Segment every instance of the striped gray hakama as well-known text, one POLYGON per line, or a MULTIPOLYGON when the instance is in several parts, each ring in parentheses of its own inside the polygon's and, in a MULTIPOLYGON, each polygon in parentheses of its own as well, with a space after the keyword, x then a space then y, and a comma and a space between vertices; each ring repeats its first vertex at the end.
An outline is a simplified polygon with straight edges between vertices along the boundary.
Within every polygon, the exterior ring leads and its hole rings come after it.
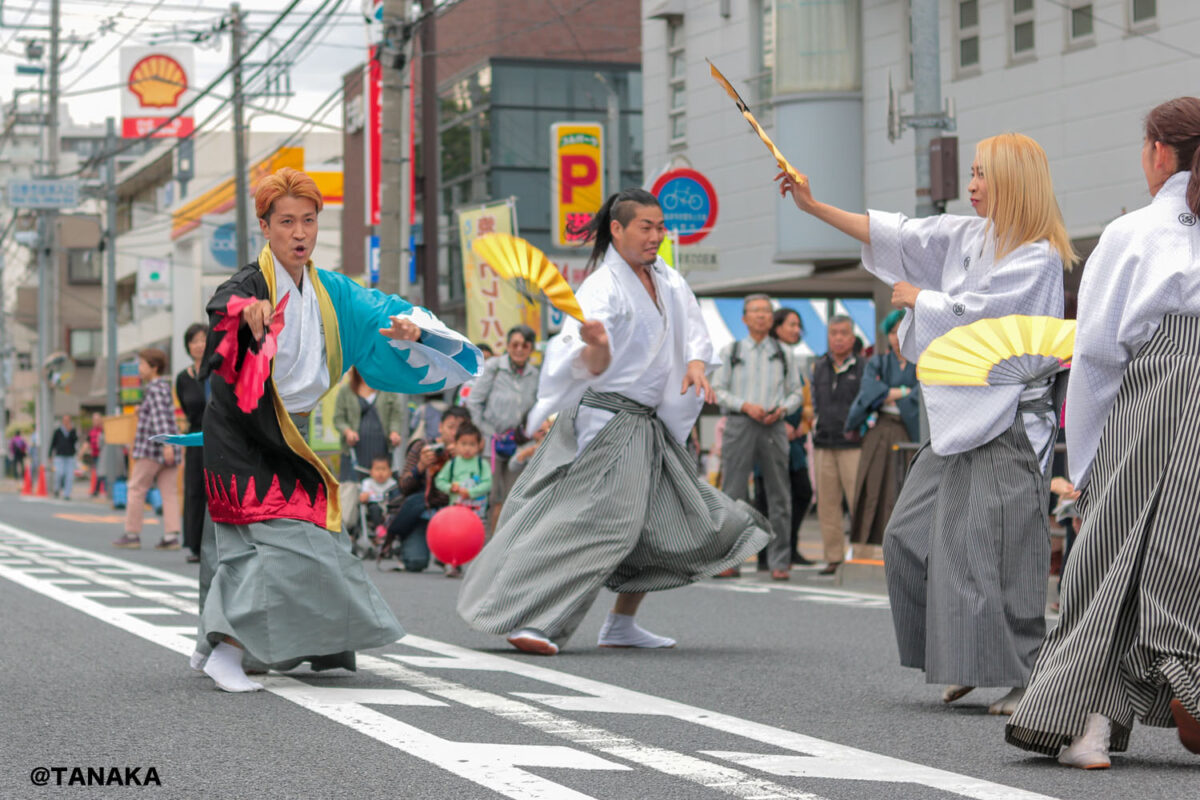
POLYGON ((1062 617, 1046 641, 1025 697, 1006 728, 1007 742, 1049 756, 1082 732, 1087 713, 1100 713, 1112 720, 1110 751, 1126 751, 1134 719, 1156 727, 1174 727, 1169 702, 1176 697, 1194 718, 1200 718, 1200 517, 1200 436, 1200 318, 1167 316, 1156 333, 1129 364, 1100 440, 1091 477, 1078 504, 1083 510, 1083 525, 1062 578, 1062 617))
POLYGON ((935 454, 927 441, 917 453, 884 537, 884 562, 901 665, 925 670, 927 683, 1011 687, 1025 686, 1045 630, 1045 599, 1051 552, 1047 519, 1048 481, 1025 431, 1021 412, 1006 432, 979 447, 946 457, 935 454))
POLYGON ((503 509, 496 533, 467 570, 458 601, 458 613, 475 629, 502 635, 520 627, 537 629, 561 645, 573 634, 603 586, 620 593, 659 591, 683 586, 737 565, 766 545, 770 537, 752 510, 697 479, 693 460, 649 408, 618 394, 588 391, 580 404, 616 413, 577 457, 574 409, 562 413, 529 465, 521 473, 503 509))
MULTIPOLYGON (((308 660, 313 670, 356 669, 355 651, 390 644, 404 636, 402 628, 352 552, 346 535, 293 519, 275 519, 245 525, 213 524, 207 517, 201 549, 199 651, 206 654, 227 635, 244 648, 243 668, 287 670, 308 660)), ((292 416, 304 433, 308 417, 292 416)))

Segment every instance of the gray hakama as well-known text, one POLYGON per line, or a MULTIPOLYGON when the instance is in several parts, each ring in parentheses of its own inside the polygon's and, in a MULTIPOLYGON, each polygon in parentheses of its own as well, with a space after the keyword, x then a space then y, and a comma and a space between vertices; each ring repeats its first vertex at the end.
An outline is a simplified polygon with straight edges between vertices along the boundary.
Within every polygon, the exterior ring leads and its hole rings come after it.
MULTIPOLYGON (((355 651, 390 644, 404 636, 404 631, 379 592, 367 577, 361 562, 352 555, 347 537, 308 522, 291 519, 274 519, 243 525, 211 523, 207 516, 201 548, 199 650, 206 654, 227 635, 244 648, 243 668, 288 670, 308 660, 313 670, 355 669, 355 651)), ((306 433, 308 418, 293 415, 293 419, 306 433)))
MULTIPOLYGON (((1048 474, 1056 421, 1049 385, 946 386, 921 384, 931 439, 919 452, 899 496, 884 538, 885 566, 902 665, 925 669, 928 683, 1024 687, 1044 631, 1044 606, 1049 565, 1048 474)), ((998 258, 994 227, 987 218, 944 215, 915 219, 870 210, 870 243, 863 248, 863 267, 890 284, 905 280, 922 290, 898 329, 902 355, 914 363, 936 338, 971 322, 1015 314, 1061 318, 1063 309, 1062 259, 1046 239, 1027 242, 998 258)))
POLYGON ((889 597, 902 665, 925 670, 927 683, 1011 687, 1025 686, 1045 630, 1045 602, 1051 550, 1047 520, 1048 482, 1025 431, 1021 412, 1010 428, 995 439, 965 452, 939 457, 926 442, 915 457, 885 534, 884 548, 889 597))
POLYGON ((1134 719, 1156 727, 1174 727, 1169 702, 1177 697, 1193 718, 1200 718, 1200 522, 1200 436, 1200 317, 1167 316, 1147 345, 1129 362, 1098 444, 1090 478, 1079 501, 1084 522, 1062 579, 1062 617, 1043 647, 1026 694, 1006 728, 1006 741, 1024 749, 1051 755, 1083 732, 1086 714, 1099 713, 1112 720, 1110 751, 1126 751, 1134 719))
POLYGON ((683 586, 737 565, 766 545, 770 537, 753 511, 697 479, 691 457, 651 409, 618 394, 587 391, 580 405, 616 413, 577 456, 576 409, 563 411, 505 503, 496 534, 468 568, 458 601, 458 613, 475 629, 500 635, 519 628, 534 628, 562 645, 575 631, 603 586, 620 593, 659 591, 683 586))

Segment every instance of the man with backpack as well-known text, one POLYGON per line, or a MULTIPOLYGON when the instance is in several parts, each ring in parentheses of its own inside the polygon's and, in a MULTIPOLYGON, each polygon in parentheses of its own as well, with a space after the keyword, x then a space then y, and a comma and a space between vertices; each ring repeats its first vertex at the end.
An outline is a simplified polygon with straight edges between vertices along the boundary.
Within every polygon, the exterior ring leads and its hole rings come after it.
MULTIPOLYGON (((789 476, 789 446, 784 418, 798 409, 803 402, 803 385, 793 354, 769 334, 773 323, 773 304, 766 294, 752 294, 744 299, 743 320, 748 330, 747 337, 733 342, 721 351, 721 362, 712 384, 719 403, 728 418, 722 440, 722 490, 734 500, 745 500, 748 495, 748 484, 756 465, 761 472, 766 493, 768 514, 774 533, 767 551, 772 580, 788 580, 790 571, 791 500, 789 476)), ((721 574, 725 577, 735 577, 739 571, 735 568, 721 574)))

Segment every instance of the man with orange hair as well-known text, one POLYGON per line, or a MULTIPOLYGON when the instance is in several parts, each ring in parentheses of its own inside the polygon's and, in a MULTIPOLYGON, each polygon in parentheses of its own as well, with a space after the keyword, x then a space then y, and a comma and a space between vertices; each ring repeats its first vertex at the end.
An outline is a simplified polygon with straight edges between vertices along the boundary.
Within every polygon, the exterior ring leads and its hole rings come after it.
POLYGON ((255 198, 260 227, 267 242, 256 262, 244 266, 217 290, 207 307, 212 327, 201 371, 213 377, 204 428, 204 476, 215 541, 201 549, 208 562, 202 570, 200 635, 192 666, 205 671, 225 691, 255 691, 263 687, 246 676, 244 667, 286 669, 308 660, 314 669, 355 668, 355 650, 390 644, 404 632, 340 534, 341 518, 336 479, 306 443, 310 412, 352 365, 378 390, 415 394, 441 391, 479 374, 480 351, 429 313, 399 298, 364 288, 340 273, 319 269, 312 263, 322 199, 315 182, 305 173, 286 167, 259 182, 255 198))

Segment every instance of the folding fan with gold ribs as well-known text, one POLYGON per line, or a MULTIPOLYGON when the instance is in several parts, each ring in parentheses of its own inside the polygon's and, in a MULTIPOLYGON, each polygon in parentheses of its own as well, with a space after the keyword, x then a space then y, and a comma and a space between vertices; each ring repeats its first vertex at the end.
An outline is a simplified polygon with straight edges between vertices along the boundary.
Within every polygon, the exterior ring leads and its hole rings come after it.
POLYGON ((570 286, 553 263, 541 251, 525 240, 504 233, 492 233, 476 238, 472 243, 473 252, 489 265, 504 279, 516 282, 530 295, 542 292, 553 306, 568 315, 582 322, 584 318, 582 310, 570 286))
POLYGON ((730 83, 711 60, 706 59, 710 65, 711 74, 735 102, 742 114, 772 154, 781 170, 787 174, 797 185, 804 185, 807 181, 787 160, 758 122, 747 105, 730 83))
POLYGON ((936 385, 977 386, 1025 384, 1045 378, 1070 367, 1075 337, 1075 322, 1051 317, 1013 315, 1000 318, 985 319, 959 327, 935 339, 922 354, 917 365, 918 378, 923 384, 936 385))

